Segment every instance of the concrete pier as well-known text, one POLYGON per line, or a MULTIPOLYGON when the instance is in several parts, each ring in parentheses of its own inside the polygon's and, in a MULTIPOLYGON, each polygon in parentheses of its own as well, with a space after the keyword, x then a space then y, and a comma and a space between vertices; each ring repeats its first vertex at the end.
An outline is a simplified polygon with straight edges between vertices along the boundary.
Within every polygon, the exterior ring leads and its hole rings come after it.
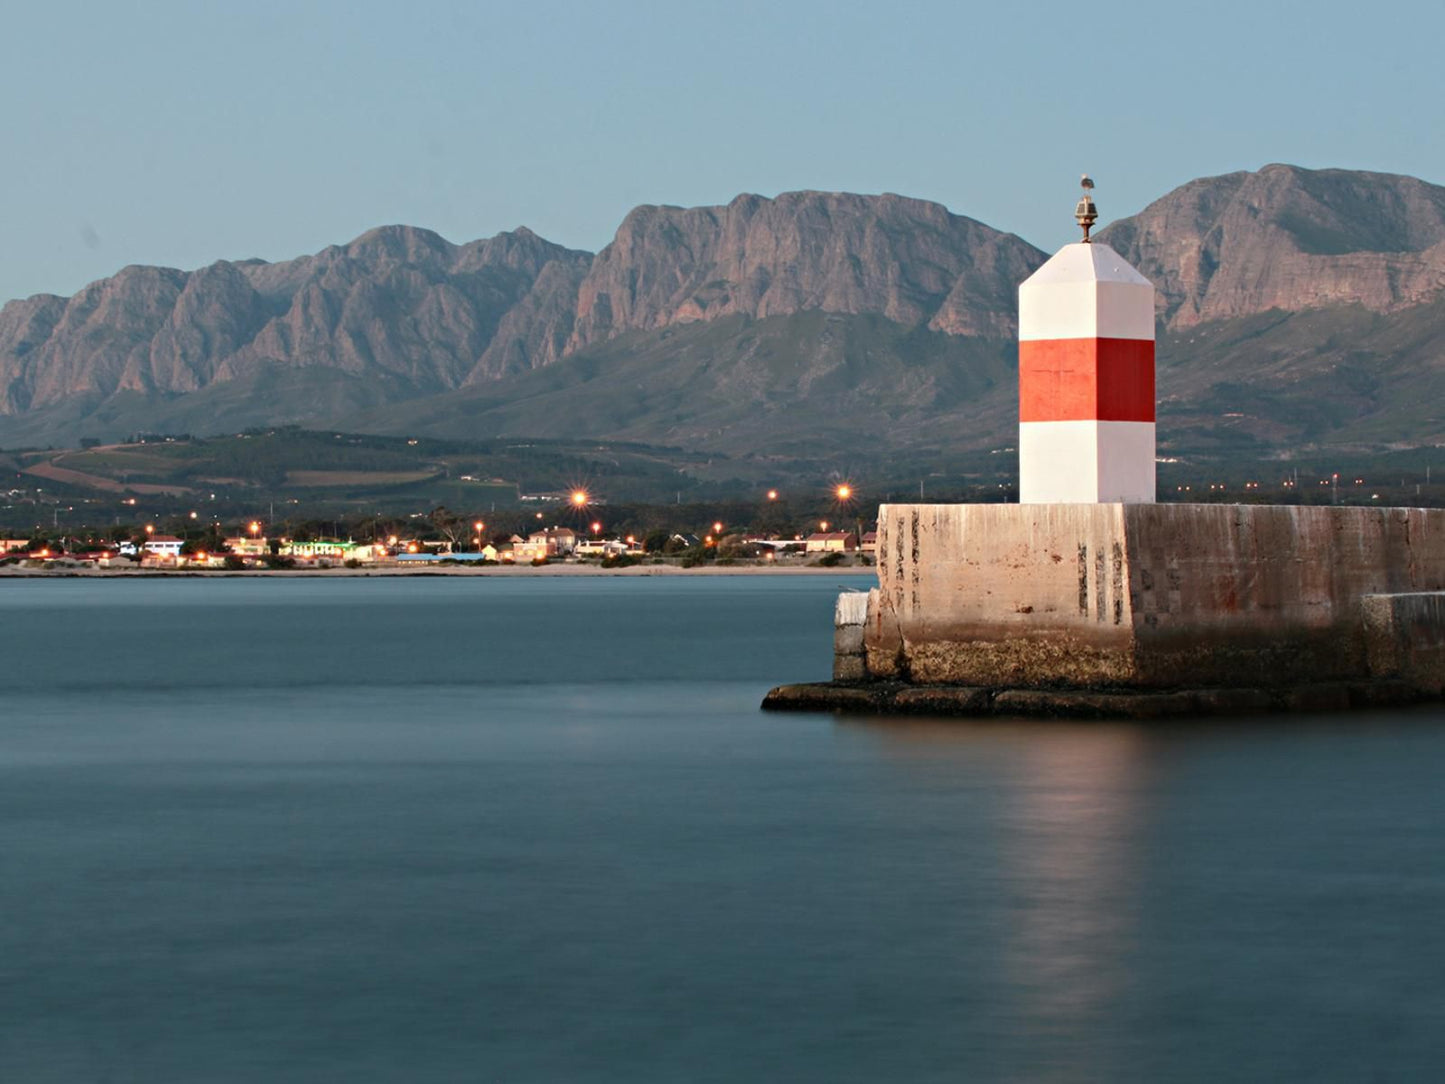
POLYGON ((1157 504, 908 505, 880 508, 877 589, 841 599, 835 618, 835 681, 862 710, 921 710, 929 703, 967 714, 1020 709, 1047 714, 1067 699, 1085 715, 1110 704, 1122 714, 1358 705, 1441 695, 1445 675, 1445 509, 1157 504), (1120 697, 1134 697, 1130 711, 1120 709, 1120 697))
POLYGON ((879 591, 865 634, 868 675, 926 684, 953 683, 1020 687, 1089 686, 1273 685, 1368 676, 1362 613, 1364 596, 1445 590, 1445 510, 1181 504, 1103 505, 893 505, 880 508, 879 591))

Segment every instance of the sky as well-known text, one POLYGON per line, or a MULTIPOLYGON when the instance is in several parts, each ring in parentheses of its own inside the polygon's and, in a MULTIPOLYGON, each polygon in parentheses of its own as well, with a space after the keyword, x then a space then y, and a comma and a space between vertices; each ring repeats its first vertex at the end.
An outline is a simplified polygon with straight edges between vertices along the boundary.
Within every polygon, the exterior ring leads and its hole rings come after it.
POLYGON ((1030 2, 674 1, 376 2, 96 0, 0 3, 0 300, 44 292, 67 294, 132 262, 192 269, 225 258, 291 259, 391 222, 428 227, 459 243, 525 225, 551 241, 596 252, 638 203, 715 204, 739 194, 811 189, 897 193, 932 200, 1050 250, 1074 238, 1071 212, 1081 171, 1094 176, 1102 223, 1134 213, 1184 181, 1278 162, 1402 173, 1445 184, 1445 139, 1439 138, 1445 3, 1142 2, 1030 2))

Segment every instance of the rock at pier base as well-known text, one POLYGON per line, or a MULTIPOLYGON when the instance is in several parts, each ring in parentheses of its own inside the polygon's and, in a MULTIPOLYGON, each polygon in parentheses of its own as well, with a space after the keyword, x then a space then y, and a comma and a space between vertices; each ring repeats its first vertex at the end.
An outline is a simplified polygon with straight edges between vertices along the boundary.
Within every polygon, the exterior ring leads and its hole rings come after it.
POLYGON ((1417 703, 1439 698, 1403 680, 1317 683, 1285 688, 1259 689, 1202 688, 1165 691, 1151 690, 1029 689, 942 685, 922 686, 891 682, 861 684, 821 683, 786 685, 771 689, 762 703, 763 710, 827 712, 855 714, 979 717, 1037 717, 1140 720, 1285 712, 1310 713, 1417 703))

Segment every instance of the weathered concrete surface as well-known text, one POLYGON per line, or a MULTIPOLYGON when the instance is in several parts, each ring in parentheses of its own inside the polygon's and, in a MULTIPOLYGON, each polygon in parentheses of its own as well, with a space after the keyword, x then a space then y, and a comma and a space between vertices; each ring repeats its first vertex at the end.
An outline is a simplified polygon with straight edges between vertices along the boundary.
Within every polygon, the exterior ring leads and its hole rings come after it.
POLYGON ((1417 687, 1438 692, 1445 688, 1445 592, 1366 596, 1362 601, 1362 615, 1368 667, 1371 674, 1379 677, 1403 679, 1417 687))
POLYGON ((880 510, 878 565, 880 587, 869 609, 864 646, 869 677, 913 683, 1018 688, 1078 688, 1281 687, 1349 681, 1370 676, 1362 617, 1364 595, 1445 590, 1445 510, 1176 504, 1080 505, 884 505, 880 510))
POLYGON ((853 714, 982 717, 1034 717, 1143 720, 1148 719, 1295 712, 1314 713, 1364 707, 1398 706, 1434 698, 1402 678, 1309 684, 1290 688, 1210 688, 1174 690, 1004 689, 949 685, 917 686, 899 682, 877 682, 859 685, 824 683, 779 686, 769 691, 761 707, 775 711, 823 711, 853 714))
POLYGON ((848 591, 839 595, 835 608, 833 680, 837 682, 859 682, 868 680, 864 642, 864 634, 870 593, 876 593, 876 589, 872 592, 848 591))

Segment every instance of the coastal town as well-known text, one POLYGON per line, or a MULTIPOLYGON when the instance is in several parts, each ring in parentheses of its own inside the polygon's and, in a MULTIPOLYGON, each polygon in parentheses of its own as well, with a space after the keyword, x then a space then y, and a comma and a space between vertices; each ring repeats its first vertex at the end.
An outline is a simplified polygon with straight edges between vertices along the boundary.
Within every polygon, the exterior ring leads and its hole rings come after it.
POLYGON ((494 538, 485 534, 486 523, 476 520, 470 540, 391 534, 373 541, 329 537, 297 538, 269 533, 260 520, 251 520, 240 531, 196 533, 189 537, 160 531, 148 524, 133 537, 104 539, 64 537, 0 538, 0 566, 40 571, 84 569, 178 571, 319 570, 369 568, 523 566, 594 563, 606 569, 646 563, 690 568, 705 564, 756 564, 788 567, 872 565, 877 533, 821 529, 788 537, 727 531, 720 521, 714 533, 699 535, 680 531, 618 536, 597 530, 556 526, 494 538))

